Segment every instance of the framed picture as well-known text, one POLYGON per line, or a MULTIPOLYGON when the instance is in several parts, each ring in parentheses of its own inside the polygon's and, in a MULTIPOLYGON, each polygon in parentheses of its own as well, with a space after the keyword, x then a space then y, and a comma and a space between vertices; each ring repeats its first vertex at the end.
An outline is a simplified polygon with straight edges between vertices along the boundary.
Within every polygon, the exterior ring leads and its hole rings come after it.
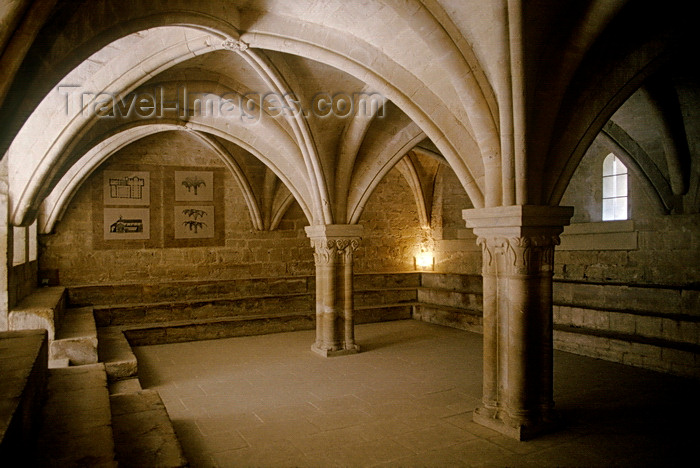
POLYGON ((147 208, 104 208, 104 240, 139 240, 150 239, 150 210, 147 208))
POLYGON ((174 195, 175 201, 211 202, 214 198, 214 175, 213 171, 174 171, 174 195))
POLYGON ((215 234, 215 214, 213 205, 183 205, 174 207, 174 214, 173 218, 174 234, 174 239, 192 239, 213 238, 215 234))
POLYGON ((146 171, 104 171, 103 176, 103 205, 144 205, 146 206, 150 204, 150 172, 146 171))

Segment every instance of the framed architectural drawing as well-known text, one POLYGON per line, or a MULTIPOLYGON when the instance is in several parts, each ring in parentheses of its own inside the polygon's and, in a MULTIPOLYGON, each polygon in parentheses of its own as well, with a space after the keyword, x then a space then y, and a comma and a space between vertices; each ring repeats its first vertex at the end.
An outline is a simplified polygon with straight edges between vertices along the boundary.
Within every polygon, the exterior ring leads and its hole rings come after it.
POLYGON ((150 204, 150 173, 147 171, 104 171, 103 176, 103 205, 135 205, 146 206, 150 204))
POLYGON ((211 202, 214 198, 214 175, 213 171, 174 171, 174 195, 175 201, 211 202))
POLYGON ((215 234, 215 214, 213 205, 183 205, 174 207, 173 225, 174 229, 174 239, 198 239, 213 238, 215 234))
POLYGON ((103 226, 104 232, 104 240, 139 240, 150 239, 150 210, 147 208, 104 208, 104 222, 103 226))

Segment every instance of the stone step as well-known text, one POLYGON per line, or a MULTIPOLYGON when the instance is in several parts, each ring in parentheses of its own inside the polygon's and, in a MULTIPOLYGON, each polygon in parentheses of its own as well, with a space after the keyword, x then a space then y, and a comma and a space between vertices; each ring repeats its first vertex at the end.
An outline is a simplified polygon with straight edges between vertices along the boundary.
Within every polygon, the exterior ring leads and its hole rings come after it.
POLYGON ((13 463, 17 461, 25 461, 32 447, 40 425, 41 411, 46 391, 48 375, 47 365, 48 357, 48 339, 46 330, 25 330, 21 331, 0 332, 0 464, 11 466, 21 466, 26 463, 13 463))
POLYGON ((372 323, 387 321, 412 319, 413 308, 418 304, 414 301, 409 302, 403 302, 391 304, 363 305, 354 307, 354 322, 357 324, 372 323))
POLYGON ((54 369, 68 367, 70 366, 70 359, 66 358, 62 358, 58 359, 50 359, 48 363, 48 368, 50 369, 54 369))
POLYGON ((417 292, 417 300, 421 303, 439 306, 443 306, 460 309, 467 309, 479 311, 483 310, 483 298, 481 293, 475 293, 445 289, 419 288, 417 292))
POLYGON ((356 307, 371 306, 380 306, 386 304, 409 303, 413 303, 417 301, 417 295, 416 288, 394 288, 392 289, 362 290, 355 290, 353 299, 356 307))
POLYGON ((420 286, 424 288, 437 290, 456 291, 469 294, 476 294, 481 295, 483 288, 483 281, 481 275, 454 274, 450 274, 430 272, 425 272, 421 274, 421 282, 420 286))
POLYGON ((98 357, 100 362, 104 363, 107 375, 110 382, 114 382, 137 377, 138 371, 137 360, 131 349, 131 347, 122 330, 114 327, 99 328, 97 332, 98 336, 98 357))
POLYGON ((221 317, 208 319, 162 322, 119 327, 132 345, 138 346, 226 338, 313 329, 315 325, 315 316, 311 314, 276 314, 274 315, 238 317, 221 317))
MULTIPOLYGON (((303 314, 293 313, 283 313, 234 317, 217 317, 205 319, 134 324, 115 328, 122 330, 131 345, 138 346, 247 336, 312 329, 315 328, 315 312, 303 314)), ((355 323, 370 323, 384 321, 411 319, 413 303, 400 303, 355 307, 355 323)))
POLYGON ((184 281, 157 283, 108 284, 77 286, 68 287, 68 295, 71 304, 82 305, 141 304, 222 298, 233 297, 246 297, 302 294, 314 292, 313 277, 302 277, 270 278, 247 278, 228 280, 206 281, 184 281))
POLYGON ((112 382, 108 385, 110 395, 120 394, 127 393, 134 393, 139 392, 143 389, 138 378, 137 377, 133 377, 112 382))
MULTIPOLYGON (((315 290, 315 278, 311 276, 292 276, 279 278, 249 278, 209 281, 184 281, 157 283, 106 284, 94 285, 72 286, 68 288, 68 296, 71 304, 78 306, 98 306, 135 304, 151 304, 235 298, 285 296, 300 294, 312 294, 315 290)), ((355 274, 354 279, 355 292, 381 290, 414 289, 421 284, 421 273, 389 273, 355 274)), ((98 323, 98 326, 105 326, 109 324, 98 323)))
POLYGON ((228 297, 208 298, 202 299, 170 302, 104 305, 94 307, 95 319, 98 327, 125 326, 163 322, 184 321, 219 318, 250 317, 282 310, 292 313, 303 314, 311 312, 313 308, 313 296, 309 294, 291 294, 282 296, 228 297))
POLYGON ((111 413, 106 374, 104 365, 100 363, 66 368, 49 370, 46 401, 42 413, 42 424, 37 442, 34 466, 51 467, 85 466, 96 467, 116 467, 113 433, 111 423, 111 413))
POLYGON ((421 273, 410 272, 412 273, 377 273, 355 274, 353 280, 354 290, 358 291, 382 289, 415 288, 420 285, 421 277, 421 273))
POLYGON ((85 308, 67 309, 59 326, 55 338, 50 345, 50 360, 55 361, 68 359, 71 365, 78 365, 93 364, 98 362, 97 346, 98 346, 97 333, 92 307, 83 307, 85 308))
POLYGON ((479 310, 452 307, 440 304, 420 303, 415 309, 413 318, 419 320, 426 322, 478 333, 483 333, 483 313, 479 310))
POLYGON ((592 357, 659 371, 687 377, 700 378, 700 346, 694 344, 684 343, 642 336, 582 327, 567 326, 554 324, 554 345, 556 349, 592 357))
POLYGON ((187 467, 188 463, 175 433, 166 409, 158 393, 152 390, 143 390, 135 393, 123 393, 110 396, 116 458, 120 467, 187 467))
POLYGON ((653 339, 659 339, 673 342, 693 344, 700 346, 700 317, 677 314, 670 314, 660 315, 650 312, 631 311, 618 309, 596 309, 554 304, 553 309, 553 316, 555 324, 563 326, 580 327, 622 333, 630 335, 638 335, 653 339))

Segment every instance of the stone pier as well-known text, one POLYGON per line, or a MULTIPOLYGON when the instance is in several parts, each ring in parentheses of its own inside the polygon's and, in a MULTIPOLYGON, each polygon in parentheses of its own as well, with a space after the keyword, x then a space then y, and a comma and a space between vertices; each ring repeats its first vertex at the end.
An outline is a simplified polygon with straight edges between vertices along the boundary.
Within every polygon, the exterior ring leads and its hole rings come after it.
POLYGON ((314 251, 316 274, 316 338, 311 350, 325 357, 355 353, 359 351, 359 346, 355 343, 354 334, 353 273, 353 253, 359 245, 363 227, 359 225, 314 225, 305 228, 314 251))
POLYGON ((553 361, 552 284, 554 249, 559 242, 559 236, 573 213, 573 208, 526 205, 464 210, 463 217, 468 228, 473 228, 483 252, 483 405, 474 412, 474 421, 518 440, 524 440, 554 428, 558 424, 553 401, 553 361))

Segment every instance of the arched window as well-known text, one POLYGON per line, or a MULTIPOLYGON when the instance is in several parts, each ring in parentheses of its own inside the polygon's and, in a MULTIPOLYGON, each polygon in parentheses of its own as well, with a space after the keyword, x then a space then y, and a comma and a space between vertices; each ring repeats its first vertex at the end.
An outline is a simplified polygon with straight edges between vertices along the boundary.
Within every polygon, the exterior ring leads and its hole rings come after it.
POLYGON ((611 153, 604 159, 603 166, 603 192, 602 221, 615 220, 624 220, 628 219, 628 172, 626 167, 615 155, 611 153))

